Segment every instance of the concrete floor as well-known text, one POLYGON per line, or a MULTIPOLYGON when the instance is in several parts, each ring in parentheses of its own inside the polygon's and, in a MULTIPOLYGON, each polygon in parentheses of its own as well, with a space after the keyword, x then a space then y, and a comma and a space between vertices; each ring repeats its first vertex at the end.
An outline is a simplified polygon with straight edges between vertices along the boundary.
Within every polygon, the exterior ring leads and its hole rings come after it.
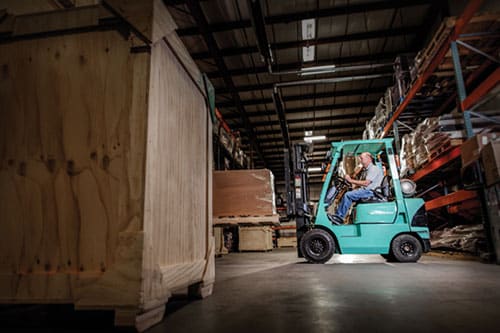
MULTIPOLYGON (((262 332, 420 332, 500 332, 500 266, 470 261, 449 260, 426 256, 416 264, 403 264, 387 263, 379 256, 369 256, 335 255, 331 261, 324 265, 305 264, 303 259, 297 259, 295 250, 275 250, 265 253, 232 253, 216 260, 216 283, 213 295, 203 300, 191 300, 180 298, 169 302, 165 319, 159 324, 149 329, 147 333, 206 332, 229 333, 262 332)), ((119 330, 102 327, 98 320, 109 323, 112 319, 112 313, 109 318, 67 320, 65 324, 40 327, 35 323, 10 322, 2 332, 114 332, 119 330)), ((55 317, 65 318, 64 314, 55 317)))
POLYGON ((451 260, 425 256, 416 264, 399 264, 387 263, 379 256, 335 255, 331 261, 324 265, 307 264, 291 250, 275 250, 267 253, 233 253, 216 260, 216 283, 214 294, 205 300, 193 302, 174 312, 168 313, 162 323, 150 329, 149 333, 168 332, 216 332, 220 333, 267 332, 482 332, 500 332, 500 266, 476 262, 451 260))

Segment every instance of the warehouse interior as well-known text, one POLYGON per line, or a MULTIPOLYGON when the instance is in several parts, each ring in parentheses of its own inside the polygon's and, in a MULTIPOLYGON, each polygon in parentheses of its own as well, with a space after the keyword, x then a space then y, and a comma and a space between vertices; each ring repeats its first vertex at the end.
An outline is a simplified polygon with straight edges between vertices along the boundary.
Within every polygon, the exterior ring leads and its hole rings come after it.
POLYGON ((500 297, 500 2, 491 0, 142 0, 0 0, 0 324, 8 332, 169 332, 300 331, 323 332, 396 331, 462 332, 499 330, 500 297), (345 213, 340 213, 351 192, 368 189, 368 196, 348 202, 345 213), (372 165, 380 175, 377 186, 370 188, 372 165))

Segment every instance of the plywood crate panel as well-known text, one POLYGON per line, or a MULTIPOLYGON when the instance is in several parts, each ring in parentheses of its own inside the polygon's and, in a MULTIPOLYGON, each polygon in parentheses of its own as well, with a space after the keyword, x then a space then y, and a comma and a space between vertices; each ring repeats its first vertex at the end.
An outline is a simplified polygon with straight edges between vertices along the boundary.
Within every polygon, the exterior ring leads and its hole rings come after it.
MULTIPOLYGON (((110 13, 97 6, 75 9, 69 12, 43 13, 45 19, 22 17, 31 32, 40 30, 41 35, 0 43, 0 303, 74 303, 76 308, 115 309, 115 322, 120 325, 134 325, 141 330, 162 318, 165 303, 173 290, 190 286, 202 296, 210 294, 214 278, 214 245, 212 225, 211 125, 203 94, 198 85, 200 75, 175 36, 173 21, 160 0, 141 2, 141 23, 147 27, 145 52, 137 52, 138 40, 135 34, 126 39, 116 30, 100 31, 92 25, 110 13), (91 25, 85 32, 74 34, 62 33, 44 37, 44 22, 67 22, 71 28, 91 25)), ((127 11, 127 1, 109 1, 122 11, 127 11)))
POLYGON ((271 227, 267 226, 257 226, 253 227, 239 227, 239 251, 263 251, 272 250, 273 246, 272 241, 272 231, 271 227))
POLYGON ((294 236, 283 236, 277 239, 277 244, 279 248, 289 247, 296 248, 297 246, 297 238, 294 236))
POLYGON ((222 217, 229 216, 265 216, 276 215, 276 210, 274 196, 274 179, 271 171, 266 169, 253 169, 249 170, 238 170, 214 171, 213 176, 213 196, 214 200, 213 215, 222 217))

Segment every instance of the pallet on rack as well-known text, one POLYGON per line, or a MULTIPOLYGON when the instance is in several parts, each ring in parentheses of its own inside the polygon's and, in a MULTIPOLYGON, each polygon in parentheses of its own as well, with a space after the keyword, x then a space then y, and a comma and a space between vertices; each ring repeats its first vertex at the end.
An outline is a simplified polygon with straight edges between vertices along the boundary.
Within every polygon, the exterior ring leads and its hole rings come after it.
POLYGON ((271 215, 255 215, 251 216, 247 215, 233 216, 219 216, 213 217, 213 225, 215 226, 220 225, 253 225, 272 225, 276 226, 280 224, 279 219, 279 214, 273 214, 271 215))
POLYGON ((417 56, 416 62, 419 64, 418 69, 418 74, 420 75, 426 70, 433 59, 443 44, 443 43, 452 31, 455 24, 456 18, 451 17, 444 20, 436 31, 432 39, 429 43, 427 47, 420 52, 417 56))
POLYGON ((459 146, 463 143, 463 139, 448 139, 438 146, 437 146, 428 153, 428 157, 421 163, 420 169, 423 168, 441 156, 449 151, 453 148, 457 146, 459 146))

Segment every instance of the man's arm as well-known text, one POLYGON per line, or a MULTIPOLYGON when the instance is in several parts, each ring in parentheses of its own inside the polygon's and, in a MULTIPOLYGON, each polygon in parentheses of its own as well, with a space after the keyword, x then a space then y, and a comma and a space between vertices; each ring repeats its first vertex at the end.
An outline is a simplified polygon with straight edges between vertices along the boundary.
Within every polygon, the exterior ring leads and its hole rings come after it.
POLYGON ((346 175, 345 178, 348 182, 354 185, 363 186, 368 186, 372 181, 367 179, 365 180, 357 180, 353 179, 348 175, 346 175))

